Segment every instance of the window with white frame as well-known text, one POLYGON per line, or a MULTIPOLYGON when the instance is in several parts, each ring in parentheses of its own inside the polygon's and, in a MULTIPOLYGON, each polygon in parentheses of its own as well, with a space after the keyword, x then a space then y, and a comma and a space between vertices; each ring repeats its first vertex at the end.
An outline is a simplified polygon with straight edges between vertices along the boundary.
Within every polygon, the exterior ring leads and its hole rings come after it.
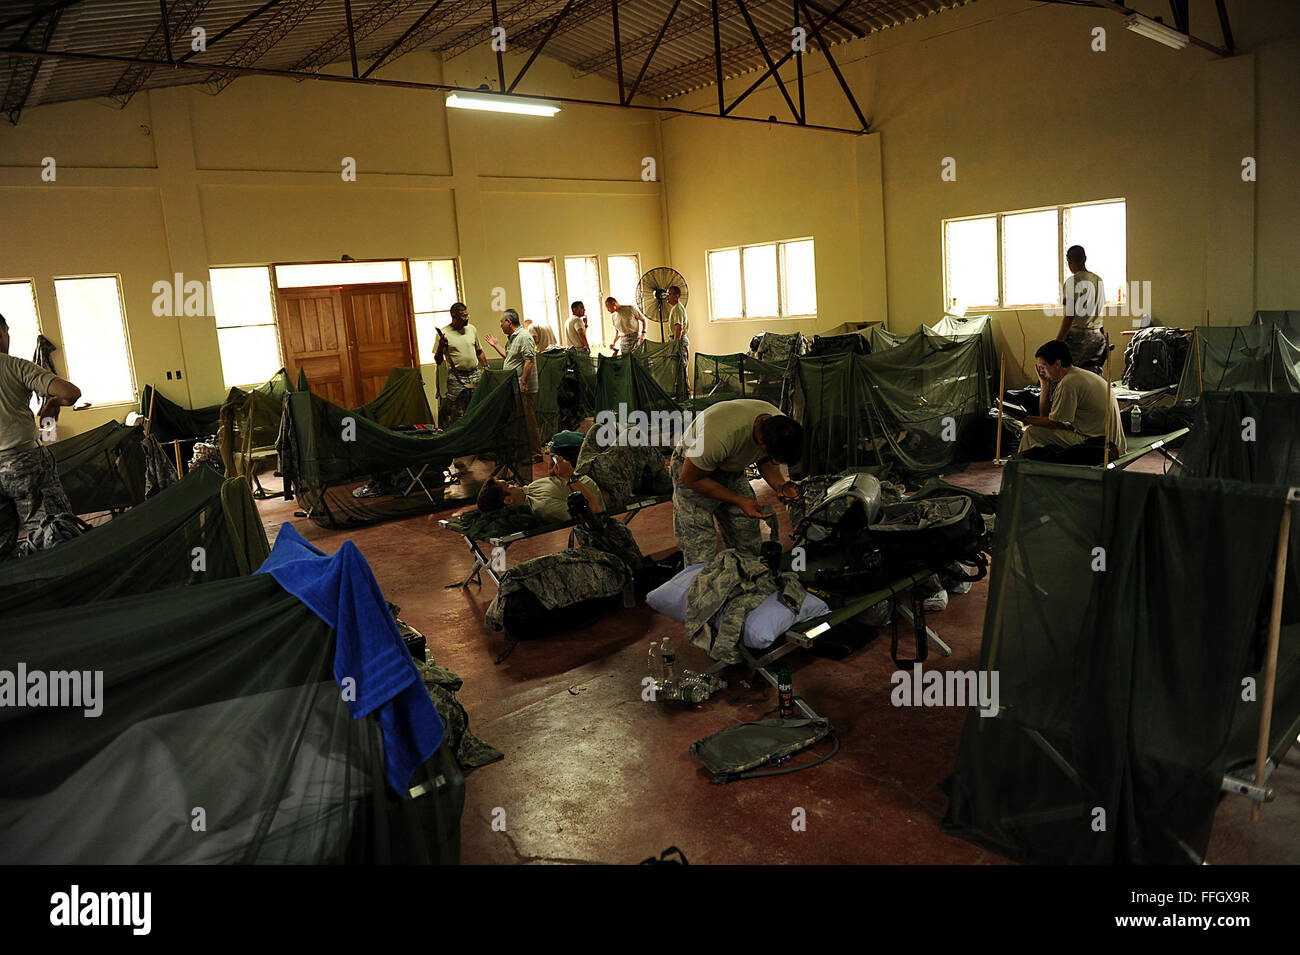
POLYGON ((129 341, 118 276, 113 275, 54 279, 56 302, 68 378, 81 389, 83 400, 93 405, 133 403, 137 398, 129 341))
POLYGON ((9 355, 30 360, 34 356, 37 338, 41 333, 33 282, 29 280, 0 280, 0 314, 5 317, 9 330, 10 342, 9 355))
MULTIPOLYGON (((9 354, 19 358, 32 359, 35 355, 37 339, 41 332, 34 285, 31 280, 0 280, 0 313, 6 320, 10 337, 9 354)), ((39 408, 42 401, 34 394, 29 401, 34 413, 39 408)))
POLYGON ((944 307, 948 312, 960 307, 970 311, 992 308, 1039 308, 1060 306, 1062 283, 1069 274, 1065 251, 1078 244, 1086 250, 1087 268, 1100 276, 1110 305, 1122 302, 1127 281, 1126 262, 1126 201, 1120 199, 945 220, 943 226, 944 307))
POLYGON ((436 346, 437 330, 450 324, 450 307, 460 299, 458 268, 454 259, 436 259, 432 260, 411 260, 410 265, 410 278, 419 361, 426 364, 433 362, 433 350, 436 346))
MULTIPOLYGON (((608 260, 610 296, 614 297, 621 305, 637 305, 636 292, 641 275, 638 254, 628 255, 609 255, 608 260)), ((601 306, 603 312, 604 306, 602 301, 601 306)))
POLYGON ((264 383, 278 371, 282 365, 269 266, 249 267, 218 267, 209 270, 223 380, 226 387, 246 387, 264 383))
POLYGON ((522 320, 548 326, 559 341, 559 314, 558 291, 554 259, 522 259, 518 262, 520 282, 522 320))
POLYGON ((814 241, 810 238, 750 245, 709 251, 707 256, 710 316, 711 321, 816 317, 816 287, 814 241))
MULTIPOLYGON (((583 303, 588 321, 586 332, 589 346, 593 350, 603 347, 605 343, 605 316, 597 256, 566 256, 564 261, 566 288, 569 301, 565 304, 569 306, 576 300, 583 303)), ((572 308, 565 308, 563 318, 566 322, 572 308)))

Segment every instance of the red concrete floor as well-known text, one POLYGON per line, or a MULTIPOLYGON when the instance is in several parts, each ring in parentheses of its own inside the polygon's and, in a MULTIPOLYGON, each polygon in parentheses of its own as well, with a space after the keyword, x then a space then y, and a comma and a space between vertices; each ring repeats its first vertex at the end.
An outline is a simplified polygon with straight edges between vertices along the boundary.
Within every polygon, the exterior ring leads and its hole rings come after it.
MULTIPOLYGON (((775 691, 740 684, 741 668, 728 670, 729 689, 698 706, 641 701, 649 643, 669 636, 678 646, 678 668, 705 669, 708 656, 682 642, 682 627, 643 605, 614 613, 585 630, 519 645, 502 664, 493 663, 510 644, 482 623, 495 586, 446 589, 442 585, 461 580, 471 564, 463 540, 436 524, 447 512, 343 532, 324 529, 293 515, 295 505, 273 498, 259 504, 271 538, 284 520, 327 552, 350 536, 368 559, 387 597, 402 608, 402 617, 426 635, 432 657, 465 679, 460 696, 476 733, 505 753, 507 758, 468 774, 462 858, 465 863, 635 863, 675 844, 694 863, 998 864, 1002 858, 939 831, 947 800, 937 788, 954 763, 964 711, 941 708, 896 708, 890 703, 892 665, 886 636, 878 637, 840 661, 797 651, 787 657, 796 691, 833 722, 841 743, 840 753, 821 766, 787 776, 717 786, 687 752, 690 743, 734 723, 758 719, 776 706, 775 691), (797 815, 807 819, 802 832, 791 826, 797 815), (505 831, 491 827, 504 809, 505 831)), ((1209 854, 1210 863, 1300 863, 1300 760, 1294 752, 1273 779, 1278 797, 1252 825, 1246 801, 1231 797, 1221 805, 1209 854)), ((928 665, 964 670, 977 668, 987 586, 983 581, 926 620, 954 650, 950 659, 932 653, 928 665)), ((630 525, 646 554, 672 547, 670 503, 639 514, 630 525)), ((1001 468, 980 463, 948 480, 986 492, 1000 485, 1001 468)), ((510 564, 567 546, 564 532, 512 545, 510 564)), ((825 742, 794 758, 799 762, 829 750, 825 742)), ((1141 469, 1162 470, 1159 462, 1146 458, 1141 469)))

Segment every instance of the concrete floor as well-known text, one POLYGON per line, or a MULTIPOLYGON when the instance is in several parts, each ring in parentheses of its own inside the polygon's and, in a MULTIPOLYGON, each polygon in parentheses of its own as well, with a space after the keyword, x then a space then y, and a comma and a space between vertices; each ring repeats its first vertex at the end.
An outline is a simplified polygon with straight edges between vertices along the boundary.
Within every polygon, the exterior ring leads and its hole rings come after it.
MULTIPOLYGON (((690 743, 734 723, 759 719, 776 705, 775 692, 741 685, 729 670, 729 689, 699 707, 641 701, 649 642, 670 636, 678 646, 678 666, 701 670, 710 662, 705 654, 681 643, 682 627, 644 606, 615 612, 587 629, 519 645, 503 664, 493 665, 509 641, 484 627, 483 616, 496 588, 443 589, 463 577, 471 563, 461 538, 437 526, 447 512, 343 532, 326 530, 293 515, 295 505, 273 498, 259 504, 272 541, 279 523, 288 520, 309 540, 330 553, 348 536, 363 551, 388 599, 401 606, 403 618, 427 635, 431 656, 464 677, 463 701, 475 732, 507 756, 468 775, 462 858, 465 863, 635 863, 675 844, 696 864, 1002 864, 1007 860, 939 832, 946 801, 937 786, 953 767, 964 711, 942 708, 895 708, 889 700, 893 670, 887 636, 876 638, 840 661, 799 651, 788 656, 796 691, 833 722, 841 742, 841 752, 822 766, 788 776, 716 786, 688 753, 690 743), (504 809, 504 832, 491 826, 504 809), (799 816, 807 819, 801 832, 791 824, 799 816)), ((1209 855, 1211 864, 1300 862, 1300 754, 1295 750, 1273 779, 1278 797, 1252 825, 1246 801, 1232 797, 1220 805, 1209 855)), ((982 581, 967 595, 951 599, 947 610, 926 619, 954 651, 941 665, 960 670, 977 668, 987 588, 982 581)), ((670 503, 637 515, 631 526, 646 554, 672 547, 670 503)), ((566 533, 520 542, 508 550, 511 564, 567 546, 566 533)), ((981 491, 997 490, 1002 470, 980 463, 948 480, 981 491)), ((1147 459, 1138 467, 1160 471, 1160 463, 1147 459)), ((826 742, 808 752, 826 752, 826 742)))

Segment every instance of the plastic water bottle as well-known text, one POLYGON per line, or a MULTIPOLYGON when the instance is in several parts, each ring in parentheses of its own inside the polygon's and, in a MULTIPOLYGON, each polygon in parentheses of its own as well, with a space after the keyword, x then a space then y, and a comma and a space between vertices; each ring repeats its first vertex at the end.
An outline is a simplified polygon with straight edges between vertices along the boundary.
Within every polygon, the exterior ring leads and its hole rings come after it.
POLYGON ((660 656, 657 642, 652 641, 650 645, 648 663, 649 675, 656 680, 657 683, 662 681, 662 660, 660 656))
POLYGON ((1137 434, 1141 434, 1141 405, 1136 405, 1131 409, 1130 424, 1132 433, 1137 434))
POLYGON ((672 683, 673 679, 673 665, 675 662, 675 652, 670 645, 669 638, 665 637, 660 646, 660 651, 663 667, 663 677, 666 683, 672 683))

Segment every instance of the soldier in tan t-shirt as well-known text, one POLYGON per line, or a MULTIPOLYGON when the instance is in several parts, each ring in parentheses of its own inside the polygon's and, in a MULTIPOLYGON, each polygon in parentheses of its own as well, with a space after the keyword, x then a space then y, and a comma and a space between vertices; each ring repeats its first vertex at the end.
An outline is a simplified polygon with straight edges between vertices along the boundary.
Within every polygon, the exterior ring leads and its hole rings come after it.
POLYGON ((1072 366, 1069 347, 1063 342, 1054 340, 1043 345, 1036 354, 1036 369, 1040 383, 1040 416, 1015 415, 1027 425, 1019 447, 1021 453, 1036 447, 1071 447, 1091 438, 1107 436, 1120 455, 1127 447, 1118 405, 1107 383, 1100 375, 1072 366))
POLYGON ((29 405, 30 395, 35 393, 46 398, 39 413, 41 419, 56 419, 61 408, 75 403, 82 393, 76 386, 34 363, 8 355, 10 339, 7 321, 0 314, 0 561, 24 553, 53 546, 80 533, 80 526, 71 512, 71 506, 60 484, 51 452, 37 441, 37 427, 29 405), (21 549, 18 544, 19 526, 26 528, 27 540, 21 549))
POLYGON ((758 557, 762 540, 757 521, 765 515, 765 509, 757 503, 747 475, 748 466, 756 464, 761 475, 784 504, 798 498, 797 486, 785 478, 780 465, 798 462, 803 449, 803 431, 800 424, 769 403, 758 399, 733 399, 714 404, 698 415, 686 430, 672 457, 671 470, 674 488, 673 509, 674 538, 683 552, 686 566, 711 560, 716 553, 715 517, 726 546, 758 557))

